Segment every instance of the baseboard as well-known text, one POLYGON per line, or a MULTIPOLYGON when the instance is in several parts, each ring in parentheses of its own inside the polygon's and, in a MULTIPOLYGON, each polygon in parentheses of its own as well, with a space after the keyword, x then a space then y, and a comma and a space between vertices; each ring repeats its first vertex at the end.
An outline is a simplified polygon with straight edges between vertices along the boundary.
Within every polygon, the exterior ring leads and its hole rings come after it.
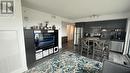
POLYGON ((27 67, 23 67, 23 68, 18 69, 10 73, 22 73, 27 70, 27 67))
POLYGON ((110 50, 112 52, 119 53, 120 54, 124 54, 122 52, 118 52, 116 51, 110 50))

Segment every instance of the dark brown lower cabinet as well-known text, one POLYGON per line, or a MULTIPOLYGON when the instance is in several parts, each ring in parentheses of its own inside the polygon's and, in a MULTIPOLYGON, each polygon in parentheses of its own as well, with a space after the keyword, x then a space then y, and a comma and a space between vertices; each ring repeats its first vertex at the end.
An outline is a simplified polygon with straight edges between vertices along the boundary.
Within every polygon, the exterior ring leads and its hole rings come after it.
POLYGON ((26 56, 26 60, 28 69, 30 69, 34 64, 36 60, 35 57, 35 50, 34 37, 33 30, 29 29, 31 30, 24 30, 24 36, 25 34, 24 38, 25 36, 25 42, 26 56))

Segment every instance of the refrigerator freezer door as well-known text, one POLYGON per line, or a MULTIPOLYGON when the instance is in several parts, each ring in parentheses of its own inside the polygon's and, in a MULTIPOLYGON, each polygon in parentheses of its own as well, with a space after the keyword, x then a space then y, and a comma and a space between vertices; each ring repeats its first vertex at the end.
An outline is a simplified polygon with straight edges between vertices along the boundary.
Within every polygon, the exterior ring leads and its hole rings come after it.
POLYGON ((74 36, 74 45, 78 45, 79 39, 80 38, 84 37, 83 36, 83 28, 81 27, 75 27, 74 36))

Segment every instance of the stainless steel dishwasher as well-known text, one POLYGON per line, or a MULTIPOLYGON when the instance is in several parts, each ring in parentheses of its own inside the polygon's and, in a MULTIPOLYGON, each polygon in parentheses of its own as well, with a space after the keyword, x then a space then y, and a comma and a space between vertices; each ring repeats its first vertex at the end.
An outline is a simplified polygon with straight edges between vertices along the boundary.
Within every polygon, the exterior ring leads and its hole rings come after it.
POLYGON ((111 41, 111 51, 122 53, 123 53, 124 43, 125 42, 119 41, 111 41))

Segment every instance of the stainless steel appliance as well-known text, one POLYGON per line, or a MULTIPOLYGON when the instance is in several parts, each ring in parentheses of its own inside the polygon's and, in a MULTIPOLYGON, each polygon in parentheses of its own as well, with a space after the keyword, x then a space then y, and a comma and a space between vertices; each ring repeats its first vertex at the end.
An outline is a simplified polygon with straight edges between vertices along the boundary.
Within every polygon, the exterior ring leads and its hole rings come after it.
POLYGON ((74 45, 78 45, 79 41, 80 40, 78 39, 83 37, 83 28, 81 27, 75 27, 74 36, 74 45))
POLYGON ((124 43, 125 42, 119 41, 111 41, 111 51, 113 51, 123 53, 124 43))

